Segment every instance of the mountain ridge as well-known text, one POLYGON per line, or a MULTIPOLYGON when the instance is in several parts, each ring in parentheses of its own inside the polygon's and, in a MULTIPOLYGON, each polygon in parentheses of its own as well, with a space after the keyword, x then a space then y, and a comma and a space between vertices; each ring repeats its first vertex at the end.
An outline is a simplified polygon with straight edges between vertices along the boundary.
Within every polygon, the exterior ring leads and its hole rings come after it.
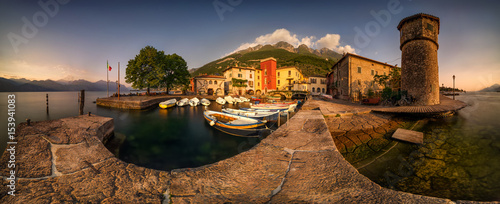
POLYGON ((479 90, 479 92, 500 92, 500 84, 495 84, 491 86, 483 89, 479 90))
MULTIPOLYGON (((0 92, 30 92, 53 91, 77 91, 81 90, 92 91, 106 91, 107 87, 106 82, 102 80, 95 82, 90 82, 82 79, 70 81, 62 81, 62 82, 50 80, 42 80, 12 79, 8 79, 0 77, 0 92)), ((109 92, 117 92, 117 84, 110 81, 109 85, 110 89, 109 92)), ((120 90, 124 92, 128 92, 131 90, 129 88, 122 84, 120 90)))
POLYGON ((196 76, 200 74, 215 74, 222 75, 225 68, 232 66, 251 67, 260 68, 260 59, 271 57, 277 58, 277 67, 294 66, 301 70, 303 74, 307 76, 318 75, 323 75, 330 71, 331 66, 340 59, 342 55, 334 51, 327 48, 318 49, 313 49, 303 44, 296 47, 284 41, 281 41, 275 44, 258 45, 241 50, 208 63, 197 69, 192 72, 192 76, 196 76))

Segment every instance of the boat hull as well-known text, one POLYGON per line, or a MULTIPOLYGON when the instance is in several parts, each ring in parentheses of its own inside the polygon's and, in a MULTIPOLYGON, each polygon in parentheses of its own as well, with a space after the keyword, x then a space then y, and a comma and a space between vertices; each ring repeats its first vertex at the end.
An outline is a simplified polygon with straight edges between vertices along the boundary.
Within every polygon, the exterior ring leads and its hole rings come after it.
MULTIPOLYGON (((218 120, 214 120, 211 115, 212 114, 207 114, 207 111, 204 112, 204 117, 209 124, 210 124, 217 129, 228 134, 238 136, 253 137, 257 137, 261 135, 268 128, 265 128, 265 123, 264 123, 260 121, 254 123, 244 124, 234 125, 236 124, 229 124, 218 120)), ((223 115, 227 115, 229 117, 242 117, 240 116, 233 116, 229 114, 224 113, 220 113, 223 115)))

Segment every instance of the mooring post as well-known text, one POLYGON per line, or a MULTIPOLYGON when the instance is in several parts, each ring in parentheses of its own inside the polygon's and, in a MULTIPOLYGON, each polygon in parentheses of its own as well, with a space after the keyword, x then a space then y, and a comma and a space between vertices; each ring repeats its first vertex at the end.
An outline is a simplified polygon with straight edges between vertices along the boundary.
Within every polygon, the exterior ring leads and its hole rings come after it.
POLYGON ((46 113, 49 114, 49 97, 47 92, 46 97, 46 113))
POLYGON ((278 128, 280 126, 281 112, 282 111, 278 111, 278 128))
POLYGON ((287 117, 286 125, 288 128, 289 115, 290 117, 291 112, 289 111, 288 110, 287 117))
POLYGON ((79 115, 83 115, 84 106, 85 96, 85 90, 81 90, 80 97, 80 104, 79 111, 79 115))
POLYGON ((29 117, 27 120, 26 118, 27 125, 30 126, 31 119, 30 121, 29 117))

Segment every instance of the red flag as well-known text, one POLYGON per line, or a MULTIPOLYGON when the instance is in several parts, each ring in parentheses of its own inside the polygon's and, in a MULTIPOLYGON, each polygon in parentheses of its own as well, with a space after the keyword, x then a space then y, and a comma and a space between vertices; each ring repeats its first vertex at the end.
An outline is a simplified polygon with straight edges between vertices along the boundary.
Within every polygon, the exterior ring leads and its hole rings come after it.
POLYGON ((111 65, 110 67, 107 61, 108 71, 111 71, 112 69, 111 65))

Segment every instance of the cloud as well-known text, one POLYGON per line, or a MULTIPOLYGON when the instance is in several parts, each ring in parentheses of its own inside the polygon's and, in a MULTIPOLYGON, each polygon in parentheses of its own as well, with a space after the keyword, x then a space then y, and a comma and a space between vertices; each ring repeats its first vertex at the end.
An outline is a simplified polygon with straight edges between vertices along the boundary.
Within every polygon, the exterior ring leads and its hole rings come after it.
POLYGON ((253 42, 249 42, 243 43, 236 49, 228 55, 236 52, 242 50, 259 45, 274 44, 281 41, 287 42, 295 47, 297 47, 302 44, 303 44, 311 48, 320 49, 325 47, 340 53, 346 52, 355 53, 355 49, 349 45, 341 46, 339 34, 327 34, 323 37, 316 41, 317 38, 314 36, 307 36, 300 38, 295 34, 291 33, 288 29, 281 28, 274 31, 274 32, 257 37, 253 42))
POLYGON ((327 48, 335 51, 339 53, 347 52, 351 53, 355 53, 355 49, 350 46, 350 45, 341 46, 340 43, 340 35, 336 34, 326 34, 325 36, 316 41, 316 47, 320 49, 323 48, 327 48))

